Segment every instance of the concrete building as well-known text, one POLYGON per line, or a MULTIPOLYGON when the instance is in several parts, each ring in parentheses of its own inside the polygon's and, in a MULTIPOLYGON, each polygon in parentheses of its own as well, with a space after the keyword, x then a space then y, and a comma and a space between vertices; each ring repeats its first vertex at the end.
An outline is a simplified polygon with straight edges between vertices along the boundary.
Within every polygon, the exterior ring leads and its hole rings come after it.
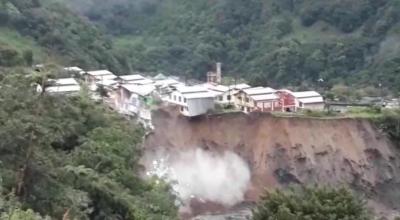
POLYGON ((285 89, 280 89, 282 90, 278 90, 276 94, 280 97, 280 107, 282 112, 296 112, 297 108, 295 99, 293 95, 292 94, 293 92, 289 90, 285 89))
POLYGON ((273 110, 279 106, 279 97, 275 94, 277 90, 267 87, 255 87, 253 88, 243 89, 238 92, 235 96, 235 106, 242 111, 247 113, 255 111, 266 111, 269 109, 273 110))
POLYGON ((293 98, 294 96, 295 104, 297 109, 304 109, 321 111, 324 110, 325 106, 324 100, 323 98, 318 92, 314 91, 306 91, 302 92, 292 92, 293 98))
POLYGON ((98 82, 102 83, 107 80, 114 80, 118 77, 111 72, 107 70, 97 70, 95 71, 88 71, 86 75, 86 82, 88 86, 91 91, 96 91, 98 87, 97 86, 98 82))
POLYGON ((207 83, 201 85, 204 87, 215 96, 215 102, 218 104, 222 105, 226 105, 233 104, 232 90, 227 86, 222 85, 218 85, 207 83))
POLYGON ((250 99, 254 101, 255 109, 254 107, 253 111, 260 112, 268 112, 281 111, 280 101, 280 97, 277 94, 273 93, 269 93, 271 94, 256 95, 250 96, 250 99))
POLYGON ((164 100, 168 101, 170 95, 175 89, 176 91, 176 87, 183 86, 184 86, 184 84, 174 79, 168 79, 170 78, 162 80, 157 80, 154 84, 157 90, 157 92, 161 99, 164 100))
MULTIPOLYGON (((45 92, 49 94, 62 95, 78 95, 81 88, 77 81, 75 79, 71 78, 64 78, 60 79, 52 79, 48 80, 47 84, 48 84, 45 88, 45 92)), ((38 92, 42 92, 43 90, 41 86, 39 85, 37 89, 38 92)))
POLYGON ((118 92, 116 99, 116 105, 121 113, 130 115, 134 114, 138 114, 141 108, 145 108, 148 103, 151 102, 152 97, 151 96, 153 92, 157 89, 152 85, 138 85, 128 84, 124 84, 119 87, 118 92))
POLYGON ((171 92, 168 102, 179 106, 181 114, 182 114, 188 117, 192 117, 201 115, 206 114, 209 110, 213 110, 215 107, 214 99, 215 95, 211 93, 205 88, 201 86, 178 86, 175 91, 171 92))

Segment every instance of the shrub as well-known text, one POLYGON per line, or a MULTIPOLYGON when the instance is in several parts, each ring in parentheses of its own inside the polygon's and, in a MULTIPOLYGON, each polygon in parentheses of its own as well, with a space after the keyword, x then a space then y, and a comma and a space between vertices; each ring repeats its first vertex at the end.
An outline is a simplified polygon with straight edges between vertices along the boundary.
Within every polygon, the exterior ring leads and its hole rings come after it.
POLYGON ((357 198, 348 190, 344 188, 337 189, 325 187, 305 187, 303 188, 293 188, 287 191, 278 190, 270 192, 266 192, 261 201, 253 212, 253 220, 260 220, 272 219, 277 220, 301 220, 305 219, 320 220, 324 220, 328 219, 333 220, 345 219, 362 220, 370 220, 371 218, 367 210, 363 201, 357 198))

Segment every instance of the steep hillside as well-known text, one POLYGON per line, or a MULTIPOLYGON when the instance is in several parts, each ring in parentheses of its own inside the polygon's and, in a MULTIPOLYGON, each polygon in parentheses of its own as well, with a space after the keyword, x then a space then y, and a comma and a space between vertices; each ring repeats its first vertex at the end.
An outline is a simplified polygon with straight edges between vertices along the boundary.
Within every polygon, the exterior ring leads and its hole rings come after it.
MULTIPOLYGON (((161 150, 168 152, 173 159, 175 155, 195 149, 201 149, 212 154, 223 154, 227 152, 235 153, 245 160, 251 172, 251 180, 245 193, 244 201, 256 201, 265 187, 269 188, 284 187, 290 184, 325 184, 337 186, 344 184, 349 186, 386 207, 400 209, 397 202, 400 197, 400 192, 396 189, 400 183, 399 167, 400 163, 400 151, 394 147, 390 141, 369 122, 365 120, 345 119, 327 120, 292 118, 281 118, 260 114, 249 115, 239 114, 232 114, 207 116, 191 120, 177 115, 171 111, 162 110, 154 114, 155 132, 149 135, 146 141, 146 146, 149 156, 161 150)), ((241 184, 240 178, 228 178, 223 183, 226 188, 231 188, 230 184, 241 184)), ((218 178, 209 174, 210 188, 218 182, 218 178)), ((197 179, 201 174, 201 168, 196 170, 200 170, 189 178, 197 179)), ((196 166, 196 160, 192 160, 185 167, 196 166)), ((225 175, 238 175, 232 171, 225 175)), ((218 169, 219 163, 215 163, 214 169, 218 169)), ((204 198, 214 198, 209 196, 200 194, 204 198)), ((207 159, 202 163, 209 163, 207 159)), ((219 193, 211 190, 209 192, 219 193)))
POLYGON ((107 1, 103 0, 87 0, 74 6, 82 11, 91 20, 99 24, 119 42, 118 52, 125 55, 134 69, 158 71, 204 78, 204 73, 211 68, 214 62, 219 61, 224 62, 224 70, 227 75, 244 77, 256 84, 266 84, 276 86, 284 86, 325 87, 329 88, 338 84, 356 84, 361 88, 367 85, 374 87, 381 87, 397 92, 400 79, 397 67, 400 63, 398 39, 399 34, 400 4, 398 0, 337 0, 331 1, 295 0, 216 0, 212 1, 154 0, 148 1, 132 0, 107 1), (317 84, 319 78, 324 78, 324 83, 317 84), (85 5, 87 10, 80 8, 81 4, 85 5))
POLYGON ((51 0, 1 0, 0 5, 0 66, 8 66, 31 65, 32 63, 53 62, 65 65, 77 65, 89 69, 94 68, 107 67, 113 70, 121 70, 121 65, 117 57, 113 52, 112 43, 92 24, 76 14, 72 12, 64 5, 51 0))

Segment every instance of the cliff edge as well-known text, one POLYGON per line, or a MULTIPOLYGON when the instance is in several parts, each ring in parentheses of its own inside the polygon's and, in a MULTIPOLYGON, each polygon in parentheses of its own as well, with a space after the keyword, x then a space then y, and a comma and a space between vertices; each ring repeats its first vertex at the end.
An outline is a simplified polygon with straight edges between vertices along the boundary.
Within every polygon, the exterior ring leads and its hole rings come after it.
POLYGON ((245 201, 256 201, 265 188, 283 187, 292 184, 319 184, 338 185, 345 184, 376 202, 392 209, 400 208, 397 202, 400 198, 400 174, 399 166, 400 152, 388 138, 377 130, 368 120, 354 119, 332 119, 326 120, 320 119, 275 117, 267 114, 252 114, 248 115, 237 113, 204 116, 196 118, 187 118, 179 115, 172 110, 165 109, 154 112, 153 121, 155 129, 145 140, 146 152, 156 151, 161 147, 170 152, 176 152, 191 148, 200 148, 213 152, 233 151, 248 163, 251 173, 251 183, 245 195, 245 201))

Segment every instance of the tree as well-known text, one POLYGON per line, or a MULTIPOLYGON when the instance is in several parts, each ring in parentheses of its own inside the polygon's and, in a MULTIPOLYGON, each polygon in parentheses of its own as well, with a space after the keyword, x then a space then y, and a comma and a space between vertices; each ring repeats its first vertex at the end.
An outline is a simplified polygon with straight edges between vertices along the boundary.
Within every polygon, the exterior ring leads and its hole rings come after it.
POLYGON ((23 57, 25 62, 27 66, 32 66, 33 62, 34 55, 32 50, 27 50, 23 52, 23 57))
POLYGON ((46 81, 48 71, 32 74, 19 74, 19 69, 15 72, 7 72, 4 78, 0 79, 0 214, 10 219, 18 219, 41 220, 37 213, 56 219, 170 219, 176 219, 177 210, 173 202, 175 198, 169 192, 170 188, 147 182, 138 177, 140 168, 138 161, 141 154, 140 144, 144 135, 141 127, 124 119, 102 105, 94 103, 84 90, 80 96, 72 97, 50 95, 46 93, 37 93, 32 85, 46 81), (13 197, 17 202, 14 206, 13 197), (9 204, 5 210, 4 204, 9 204))
POLYGON ((337 189, 325 187, 304 187, 302 188, 292 188, 287 191, 277 190, 265 193, 257 207, 253 212, 254 215, 253 220, 337 220, 341 219, 364 220, 368 220, 372 219, 366 209, 363 201, 357 198, 348 190, 344 188, 337 189))

